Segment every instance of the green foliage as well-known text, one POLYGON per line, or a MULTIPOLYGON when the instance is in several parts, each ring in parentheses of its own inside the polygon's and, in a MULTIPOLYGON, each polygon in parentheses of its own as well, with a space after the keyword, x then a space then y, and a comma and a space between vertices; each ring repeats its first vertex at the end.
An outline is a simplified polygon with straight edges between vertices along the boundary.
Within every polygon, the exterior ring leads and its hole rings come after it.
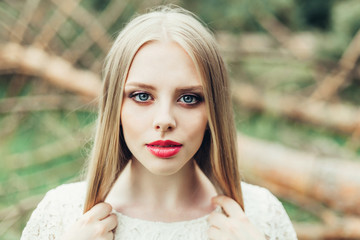
POLYGON ((332 132, 321 126, 315 126, 295 121, 292 119, 288 119, 269 113, 263 113, 247 111, 239 106, 236 106, 236 121, 238 130, 247 135, 257 138, 267 140, 271 142, 277 142, 289 147, 317 153, 316 154, 331 156, 340 156, 344 155, 348 156, 348 153, 354 151, 347 146, 350 137, 336 132, 332 132))
POLYGON ((350 1, 340 1, 336 2, 331 10, 331 29, 327 33, 327 34, 320 38, 319 45, 317 49, 317 55, 320 59, 335 60, 339 60, 343 53, 356 33, 360 28, 360 6, 358 0, 352 0, 350 1))
POLYGON ((270 0, 266 1, 262 0, 244 0, 240 1, 234 0, 227 0, 223 1, 217 0, 200 0, 198 1, 184 0, 182 6, 193 11, 210 26, 213 30, 224 30, 234 32, 236 33, 250 31, 261 31, 262 28, 254 17, 254 11, 260 11, 260 16, 262 11, 268 11, 277 15, 281 21, 284 21, 286 25, 291 20, 291 12, 293 1, 291 0, 270 0))
POLYGON ((279 92, 285 93, 287 92, 291 93, 300 90, 309 86, 313 84, 313 78, 311 74, 311 70, 307 63, 292 59, 271 57, 272 58, 260 57, 249 57, 244 59, 239 65, 241 65, 241 70, 248 80, 256 85, 262 86, 269 89, 275 89, 279 92))
POLYGON ((197 1, 183 0, 183 7, 190 9, 196 13, 210 25, 214 29, 226 30, 234 32, 253 31, 262 31, 262 29, 254 16, 254 14, 260 17, 265 14, 271 13, 282 23, 293 30, 300 30, 313 29, 328 30, 331 26, 331 17, 334 0, 253 0, 227 0, 223 1, 217 0, 201 0, 197 1))
POLYGON ((340 96, 343 100, 359 106, 360 104, 360 79, 354 79, 350 84, 340 91, 340 96))
POLYGON ((360 5, 358 0, 350 0, 346 1, 339 1, 334 7, 332 13, 332 17, 333 29, 336 34, 345 36, 347 38, 351 39, 356 33, 360 28, 360 5))
POLYGON ((317 28, 322 30, 326 30, 330 28, 331 12, 334 1, 332 0, 296 0, 296 5, 295 9, 296 13, 296 20, 298 24, 301 29, 312 28, 317 28))
POLYGON ((334 32, 330 32, 322 36, 318 36, 319 41, 316 50, 316 55, 315 55, 319 60, 323 60, 328 62, 330 61, 334 61, 334 62, 340 59, 348 44, 349 44, 349 40, 348 36, 334 32))
MULTIPOLYGON (((95 116, 93 113, 83 112, 71 112, 51 111, 49 112, 34 112, 25 117, 15 132, 1 141, 0 150, 3 162, 0 171, 0 182, 2 187, 0 194, 0 207, 14 204, 21 200, 33 195, 42 194, 54 187, 65 182, 79 178, 82 167, 87 156, 82 148, 43 162, 38 162, 39 159, 34 158, 30 158, 24 167, 18 167, 11 162, 7 161, 9 157, 21 154, 30 155, 38 149, 57 141, 67 137, 71 133, 77 132, 77 130, 94 122, 95 116), (52 129, 52 126, 58 126, 58 129, 52 129), (7 171, 10 167, 13 171, 7 171)), ((0 121, 6 116, 1 115, 0 121)))
POLYGON ((284 200, 281 201, 286 211, 290 217, 292 221, 301 222, 321 222, 321 219, 320 219, 312 213, 305 211, 297 206, 296 205, 284 200))
POLYGON ((9 7, 7 3, 4 2, 6 1, 0 1, 0 14, 2 14, 12 16, 16 18, 18 17, 20 13, 19 10, 12 8, 9 7))
POLYGON ((92 4, 92 8, 97 11, 100 12, 105 9, 107 5, 112 1, 110 0, 93 0, 92 4))
POLYGON ((64 24, 64 27, 61 28, 60 31, 57 32, 57 34, 63 45, 67 48, 73 43, 79 35, 79 34, 83 33, 84 29, 78 24, 73 20, 69 18, 69 20, 68 18, 64 24))

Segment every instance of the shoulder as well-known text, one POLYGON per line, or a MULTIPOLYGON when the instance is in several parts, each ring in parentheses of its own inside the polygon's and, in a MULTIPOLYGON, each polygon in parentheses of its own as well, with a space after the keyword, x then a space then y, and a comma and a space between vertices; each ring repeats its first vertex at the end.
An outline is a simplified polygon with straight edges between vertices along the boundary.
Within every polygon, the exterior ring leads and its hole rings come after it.
POLYGON ((297 239, 296 234, 294 230, 290 220, 282 204, 268 189, 258 186, 242 182, 241 184, 243 195, 244 205, 245 209, 245 213, 251 222, 264 232, 268 239, 297 239))
POLYGON ((43 204, 47 205, 49 211, 54 211, 53 214, 62 215, 64 219, 68 217, 72 218, 76 218, 82 215, 83 207, 86 195, 86 182, 77 182, 75 183, 63 184, 49 191, 45 196, 43 200, 39 203, 38 209, 43 204))
POLYGON ((85 199, 86 191, 86 182, 77 182, 75 183, 63 184, 47 192, 43 200, 47 199, 51 199, 51 200, 64 203, 69 202, 74 202, 82 201, 85 199))
POLYGON ((86 191, 86 182, 79 182, 77 183, 65 184, 48 191, 44 197, 33 212, 23 231, 21 239, 23 240, 32 239, 48 239, 60 236, 65 228, 70 224, 77 220, 82 214, 86 191))
POLYGON ((55 208, 54 210, 58 210, 60 208, 71 208, 82 209, 86 194, 86 182, 78 182, 74 183, 64 184, 57 187, 48 191, 37 207, 37 209, 46 207, 55 208))
POLYGON ((245 182, 241 182, 243 197, 245 207, 245 211, 247 210, 252 211, 255 206, 257 210, 258 208, 262 206, 266 206, 270 203, 280 203, 278 199, 267 189, 259 186, 250 184, 245 182))
POLYGON ((277 208, 282 206, 278 199, 268 190, 262 187, 242 182, 241 185, 242 189, 245 212, 249 219, 255 224, 259 222, 264 222, 267 218, 271 217, 270 212, 274 206, 277 208))

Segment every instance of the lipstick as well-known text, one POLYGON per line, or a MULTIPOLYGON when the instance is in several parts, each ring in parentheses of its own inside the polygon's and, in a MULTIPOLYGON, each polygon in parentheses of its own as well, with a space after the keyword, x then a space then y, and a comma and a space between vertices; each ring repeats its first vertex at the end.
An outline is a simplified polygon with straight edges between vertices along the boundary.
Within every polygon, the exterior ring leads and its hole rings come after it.
POLYGON ((160 158, 169 158, 175 155, 181 150, 182 146, 182 144, 169 140, 164 140, 166 141, 160 140, 156 141, 146 144, 147 149, 154 155, 160 158))

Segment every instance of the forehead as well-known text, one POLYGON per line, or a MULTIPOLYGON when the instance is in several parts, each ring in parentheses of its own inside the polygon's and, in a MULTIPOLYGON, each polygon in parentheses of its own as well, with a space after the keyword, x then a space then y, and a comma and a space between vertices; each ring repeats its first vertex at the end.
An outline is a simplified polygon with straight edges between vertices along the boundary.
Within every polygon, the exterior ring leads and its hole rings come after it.
POLYGON ((201 77, 194 62, 187 52, 177 43, 172 41, 153 41, 143 45, 136 54, 131 65, 126 83, 135 81, 151 84, 159 83, 176 82, 180 84, 202 85, 201 77))

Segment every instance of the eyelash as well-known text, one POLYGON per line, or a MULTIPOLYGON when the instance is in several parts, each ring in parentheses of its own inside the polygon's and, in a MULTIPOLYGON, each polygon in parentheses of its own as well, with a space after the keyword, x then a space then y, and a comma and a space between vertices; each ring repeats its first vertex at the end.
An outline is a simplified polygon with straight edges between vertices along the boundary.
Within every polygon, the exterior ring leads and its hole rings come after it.
POLYGON ((184 97, 192 97, 192 99, 196 102, 186 103, 185 101, 181 101, 183 103, 187 105, 192 105, 192 106, 197 104, 203 101, 203 97, 199 95, 195 94, 185 94, 181 96, 178 100, 179 101, 182 99, 184 99, 184 97))
POLYGON ((130 94, 129 97, 130 98, 132 99, 136 102, 141 103, 145 103, 149 102, 148 98, 147 100, 143 100, 143 101, 139 99, 137 101, 136 97, 137 99, 141 94, 142 96, 142 94, 152 98, 150 94, 145 92, 134 92, 130 94))
MULTIPOLYGON (((201 95, 192 93, 189 93, 181 95, 177 101, 187 106, 193 106, 203 101, 203 97, 201 95), (192 102, 190 103, 186 103, 184 100, 184 97, 189 97, 189 95, 192 99, 192 102), (183 100, 181 100, 182 98, 183 100)), ((143 104, 147 103, 153 100, 153 98, 150 93, 144 92, 134 92, 129 94, 129 98, 133 99, 134 101, 138 103, 143 104), (142 94, 148 97, 146 100, 142 100, 138 98, 142 95, 142 94), (150 101, 149 99, 150 97, 150 101)))

